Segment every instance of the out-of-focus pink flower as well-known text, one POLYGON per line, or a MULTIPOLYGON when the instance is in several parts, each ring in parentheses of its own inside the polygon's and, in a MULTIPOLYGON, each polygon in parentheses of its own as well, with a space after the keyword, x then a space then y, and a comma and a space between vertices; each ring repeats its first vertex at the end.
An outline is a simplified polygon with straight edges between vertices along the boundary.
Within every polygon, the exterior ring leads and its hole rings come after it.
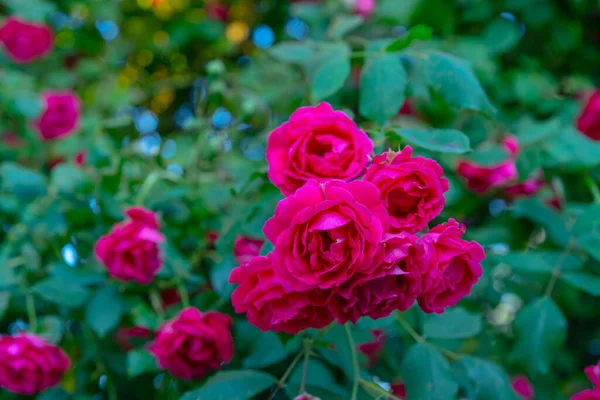
POLYGON ((4 47, 9 58, 14 62, 20 64, 26 64, 41 58, 51 51, 53 44, 53 35, 51 30, 45 25, 27 22, 13 16, 8 16, 0 28, 0 43, 4 47))
POLYGON ((378 329, 375 329, 370 332, 374 339, 372 342, 363 343, 357 346, 357 349, 364 354, 368 358, 368 362, 369 368, 374 367, 377 363, 379 357, 384 346, 386 337, 383 331, 378 329))
POLYGON ((576 124, 579 131, 580 131, 591 139, 596 141, 600 141, 600 90, 597 90, 592 93, 578 118, 576 124))
POLYGON ((512 378, 511 383, 513 389, 522 399, 526 400, 530 400, 534 399, 535 395, 534 387, 526 376, 522 375, 519 375, 512 378))

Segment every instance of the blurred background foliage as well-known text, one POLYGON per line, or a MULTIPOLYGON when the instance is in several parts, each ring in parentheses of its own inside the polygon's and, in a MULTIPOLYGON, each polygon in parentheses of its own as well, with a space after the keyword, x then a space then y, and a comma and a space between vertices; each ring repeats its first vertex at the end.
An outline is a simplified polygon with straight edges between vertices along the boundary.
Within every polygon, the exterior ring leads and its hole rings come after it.
MULTIPOLYGON (((575 121, 589 93, 600 83, 600 5, 597 0, 379 0, 373 13, 365 18, 353 13, 353 1, 199 0, 0 0, 0 13, 49 24, 55 33, 54 51, 42 61, 23 66, 14 65, 0 52, 0 299, 0 332, 13 333, 28 327, 26 294, 35 297, 38 333, 67 350, 74 364, 60 386, 41 395, 37 399, 176 399, 190 389, 211 387, 203 382, 175 382, 158 371, 139 339, 127 353, 115 338, 118 328, 136 326, 156 330, 162 313, 173 317, 181 304, 157 304, 156 293, 182 287, 190 293, 191 303, 201 309, 216 309, 231 314, 229 272, 237 263, 231 250, 238 235, 262 238, 262 226, 282 196, 267 180, 264 153, 267 134, 297 107, 325 100, 350 114, 375 142, 377 151, 412 144, 417 152, 436 159, 443 166, 451 188, 440 221, 452 217, 467 223, 467 234, 487 248, 483 278, 462 305, 440 316, 428 316, 417 310, 377 321, 361 320, 353 330, 358 343, 372 342, 371 330, 384 330, 386 339, 378 364, 363 371, 366 382, 406 382, 411 399, 514 399, 508 377, 524 373, 534 383, 537 399, 565 399, 586 385, 582 369, 600 358, 600 167, 600 145, 576 130, 575 121), (124 207, 141 204, 161 214, 167 262, 150 289, 109 280, 91 251, 96 240, 121 218, 124 207), (508 134, 516 135, 522 148, 516 163, 522 180, 542 169, 545 183, 533 196, 512 197, 500 190, 479 194, 471 193, 454 170, 460 158, 491 166, 508 158, 499 141, 508 134), (78 132, 61 140, 42 142, 30 124, 41 113, 40 91, 47 89, 74 89, 83 100, 83 117, 78 132), (404 324, 429 342, 415 345, 404 324), (429 381, 440 390, 437 397, 423 389, 429 381), (86 155, 83 167, 73 163, 79 151, 86 155), (407 98, 412 111, 398 113, 407 98)), ((229 370, 263 370, 278 380, 302 345, 301 339, 260 332, 238 315, 235 324, 236 353, 229 370)), ((326 399, 347 399, 351 379, 342 331, 335 327, 317 340, 309 371, 309 391, 326 399)), ((300 370, 292 372, 287 389, 275 392, 274 399, 293 398, 298 392, 300 370)), ((269 399, 271 380, 249 395, 269 399)), ((360 399, 384 398, 365 384, 360 399)), ((219 398, 191 393, 181 399, 219 398)), ((251 384, 238 378, 240 393, 251 384)), ((1 399, 19 398, 2 391, 1 399)))

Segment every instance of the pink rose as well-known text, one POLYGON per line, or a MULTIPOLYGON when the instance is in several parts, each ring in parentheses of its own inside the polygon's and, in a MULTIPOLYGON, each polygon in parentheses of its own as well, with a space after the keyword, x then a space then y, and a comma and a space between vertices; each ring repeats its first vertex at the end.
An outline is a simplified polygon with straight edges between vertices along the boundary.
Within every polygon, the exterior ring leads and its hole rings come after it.
POLYGON ((511 383, 513 389, 522 399, 527 400, 532 400, 535 396, 534 387, 526 376, 522 375, 519 375, 512 378, 511 383))
POLYGON ((118 345, 122 351, 127 352, 135 348, 136 346, 134 342, 137 341, 143 341, 149 339, 153 336, 153 332, 149 329, 141 326, 134 326, 127 328, 119 328, 115 335, 115 339, 118 345))
POLYGON ((259 255, 261 248, 265 241, 261 239, 255 239, 248 237, 244 236, 240 236, 235 240, 233 252, 235 257, 238 264, 243 264, 248 262, 254 257, 259 255))
POLYGON ((295 334, 305 329, 311 328, 320 329, 332 322, 333 318, 326 306, 327 293, 316 290, 302 291, 292 291, 281 281, 272 265, 271 254, 266 257, 255 257, 248 263, 236 268, 232 271, 229 279, 230 283, 240 283, 231 296, 233 307, 237 313, 246 313, 247 319, 253 324, 264 331, 272 330, 276 332, 284 332, 295 334))
POLYGON ((392 235, 386 235, 383 240, 385 251, 382 259, 375 259, 374 263, 379 266, 367 274, 357 274, 339 287, 332 290, 332 296, 328 302, 330 310, 338 322, 342 324, 349 321, 355 323, 361 316, 368 316, 374 319, 386 317, 396 310, 405 310, 410 308, 422 291, 422 276, 424 253, 423 248, 417 243, 418 237, 407 233, 392 235))
POLYGON ((391 383, 391 388, 392 394, 399 397, 403 399, 406 397, 406 388, 404 382, 399 381, 401 382, 395 382, 391 383))
POLYGON ((376 7, 376 0, 354 0, 354 13, 363 17, 368 18, 374 11, 376 7))
POLYGON ((591 139, 596 141, 600 141, 600 90, 595 90, 589 98, 586 105, 577 119, 577 129, 587 136, 591 139))
POLYGON ((273 184, 279 188, 285 196, 291 194, 309 180, 321 182, 331 179, 352 180, 363 173, 369 161, 369 156, 373 149, 373 143, 365 133, 342 111, 334 111, 328 103, 321 103, 314 107, 301 107, 292 114, 289 120, 271 132, 267 141, 266 156, 269 166, 268 175, 273 184))
POLYGON ((588 366, 583 370, 594 387, 593 389, 588 389, 576 394, 571 397, 571 400, 600 400, 600 360, 596 365, 588 366))
POLYGON ((486 257, 483 248, 475 241, 469 242, 461 238, 465 231, 464 225, 459 225, 454 219, 450 219, 448 223, 436 226, 421 239, 425 252, 431 259, 428 270, 424 275, 432 282, 424 284, 424 293, 419 296, 418 301, 421 308, 428 313, 442 313, 446 307, 456 305, 461 298, 470 293, 472 287, 478 280, 482 273, 481 261, 486 257))
POLYGON ((140 207, 131 207, 124 212, 130 218, 122 223, 115 224, 110 233, 101 237, 97 242, 94 249, 96 256, 107 268, 110 275, 119 280, 126 281, 135 281, 141 284, 146 285, 150 283, 162 265, 162 258, 158 244, 164 241, 164 237, 158 230, 159 225, 156 216, 153 212, 140 207))
POLYGON ((363 343, 357 346, 357 350, 364 354, 368 359, 368 364, 369 368, 373 368, 377 363, 377 362, 382 350, 383 350, 386 338, 385 334, 382 330, 378 329, 371 330, 371 335, 375 339, 371 342, 363 343))
POLYGON ((381 192, 381 198, 390 216, 390 232, 396 233, 403 232, 416 233, 428 224, 431 220, 439 215, 445 204, 444 194, 449 188, 447 179, 443 177, 443 170, 438 163, 433 160, 419 156, 413 158, 411 146, 406 146, 400 153, 388 152, 375 156, 372 164, 367 170, 364 180, 373 183, 381 192))
POLYGON ((533 176, 529 178, 523 182, 517 183, 506 188, 504 192, 508 195, 509 198, 513 198, 521 196, 531 196, 537 192, 545 183, 545 180, 541 174, 537 176, 533 176))
POLYGON ((161 368, 166 369, 174 376, 185 380, 202 379, 209 371, 220 369, 223 363, 228 363, 233 356, 233 340, 231 334, 232 321, 228 315, 211 311, 204 313, 193 307, 188 307, 183 310, 172 320, 166 323, 159 329, 156 339, 149 347, 150 352, 155 356, 161 368))
POLYGON ((48 91, 43 94, 42 98, 44 105, 44 110, 38 119, 34 122, 34 126, 44 140, 56 139, 68 135, 76 130, 79 123, 81 112, 81 102, 77 95, 71 91, 48 91))
POLYGON ((473 191, 479 193, 483 193, 493 188, 501 187, 518 178, 518 174, 515 162, 515 158, 519 150, 519 147, 515 136, 509 135, 501 141, 504 149, 509 155, 509 159, 495 165, 489 165, 483 166, 471 161, 465 160, 459 162, 457 169, 457 173, 465 179, 468 188, 473 191))
POLYGON ((372 183, 361 181, 347 183, 337 179, 322 183, 310 181, 292 195, 280 201, 276 207, 274 216, 265 223, 263 230, 266 236, 275 246, 273 253, 273 264, 278 273, 288 286, 301 290, 313 288, 328 289, 343 284, 356 274, 369 274, 378 266, 374 261, 378 253, 382 251, 381 240, 389 225, 387 213, 380 201, 380 192, 372 183))
POLYGON ((14 336, 0 336, 0 386, 12 392, 27 395, 39 393, 50 387, 57 385, 66 371, 70 366, 70 360, 62 349, 47 342, 39 336, 26 333, 22 333, 14 336))
POLYGON ((0 28, 0 42, 4 47, 9 58, 16 63, 21 64, 29 63, 38 59, 49 53, 53 45, 53 36, 52 32, 47 26, 23 21, 17 17, 10 16, 4 20, 3 24, 0 28))

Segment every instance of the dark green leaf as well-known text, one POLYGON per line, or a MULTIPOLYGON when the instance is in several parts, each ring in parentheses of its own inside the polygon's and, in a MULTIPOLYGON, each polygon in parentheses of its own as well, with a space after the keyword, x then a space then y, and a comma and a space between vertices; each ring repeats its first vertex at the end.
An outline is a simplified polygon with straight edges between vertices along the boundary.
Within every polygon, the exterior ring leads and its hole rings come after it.
POLYGON ((51 315, 47 315, 42 317, 38 321, 38 325, 36 333, 38 334, 46 340, 51 343, 58 344, 61 340, 63 336, 63 322, 59 317, 51 315))
MULTIPOLYGON (((331 371, 323 363, 310 358, 308 365, 306 382, 309 387, 308 392, 315 396, 320 396, 321 399, 338 399, 348 400, 348 394, 346 389, 337 383, 331 371)), ((293 398, 299 394, 301 381, 302 381, 303 365, 300 363, 290 377, 288 385, 286 385, 286 389, 290 397, 293 398)))
POLYGON ((558 166, 563 166, 567 168, 573 168, 592 167, 600 164, 600 142, 591 140, 572 127, 563 127, 559 134, 548 139, 542 142, 542 145, 550 156, 545 165, 553 167, 558 166))
POLYGON ((210 281, 215 292, 222 298, 229 298, 234 288, 233 284, 229 284, 229 277, 232 270, 238 265, 232 255, 227 255, 217 264, 213 266, 210 272, 210 281))
POLYGON ((536 199, 530 198, 515 202, 512 211, 516 216, 523 217, 545 227, 550 238, 553 242, 561 246, 565 247, 569 240, 570 234, 565 221, 558 213, 544 205, 543 205, 536 199))
POLYGON ((327 33, 329 37, 333 39, 337 39, 341 38, 348 33, 353 30, 360 26, 363 22, 363 18, 358 15, 339 15, 334 18, 329 27, 327 33))
POLYGON ((495 53, 503 53, 508 51, 515 47, 521 37, 520 29, 516 21, 513 21, 506 18, 499 17, 488 23, 482 33, 483 40, 491 51, 495 53))
POLYGON ((387 135, 392 137, 398 136, 404 139, 410 144, 421 147, 428 150, 439 152, 461 154, 470 151, 470 144, 469 139, 466 135, 459 131, 450 129, 395 129, 392 131, 388 131, 387 135))
POLYGON ((62 163, 52 169, 51 178, 51 185, 56 189, 59 194, 76 194, 90 189, 92 185, 91 179, 86 174, 83 169, 75 165, 66 163, 62 163))
POLYGON ((600 261, 600 204, 594 204, 585 208, 581 214, 578 217, 573 227, 573 235, 575 236, 577 245, 597 260, 600 261))
POLYGON ((425 65, 425 74, 427 82, 431 89, 439 94, 445 101, 450 106, 457 109, 470 109, 490 114, 495 113, 495 109, 491 104, 485 92, 473 72, 469 64, 464 60, 455 57, 451 55, 439 52, 431 52, 427 54, 428 59, 425 65))
POLYGON ((246 400, 251 398, 276 383, 276 379, 272 376, 264 372, 251 370, 245 370, 241 371, 226 371, 218 373, 206 381, 202 387, 186 393, 179 400, 203 400, 207 399, 216 400, 246 400))
POLYGON ((31 170, 11 162, 5 162, 0 167, 0 188, 10 193, 13 193, 20 197, 33 197, 43 195, 47 192, 46 185, 46 179, 43 175, 36 171, 31 170))
POLYGON ((499 366, 484 359, 469 356, 465 356, 460 359, 460 363, 465 369, 476 390, 477 400, 516 400, 516 396, 512 389, 511 384, 505 371, 499 366))
POLYGON ((316 70, 311 80, 311 88, 312 96, 315 101, 320 101, 336 93, 344 84, 350 73, 350 68, 351 68, 349 56, 348 52, 338 52, 331 55, 331 57, 320 65, 316 70))
POLYGON ((562 273, 560 278, 572 286, 594 296, 600 296, 600 276, 586 273, 562 273))
POLYGON ((407 394, 406 400, 454 400, 458 390, 458 385, 452 378, 452 374, 449 363, 439 351, 432 347, 426 344, 415 344, 407 353, 402 363, 402 374, 406 387, 407 394))
POLYGON ((66 282, 54 277, 50 277, 43 280, 34 285, 31 289, 34 294, 47 301, 69 308, 77 308, 82 306, 87 301, 89 294, 88 290, 78 285, 66 282))
POLYGON ((108 286, 98 290, 87 304, 85 312, 85 319, 89 326, 101 337, 103 337, 118 325, 124 312, 124 303, 120 295, 114 287, 108 286))
POLYGON ((427 338, 450 339, 455 339, 466 338, 474 336, 481 332, 482 326, 481 315, 470 313, 462 308, 456 307, 448 310, 443 314, 437 315, 433 314, 426 317, 423 327, 424 334, 427 338))
POLYGON ((369 59, 362 72, 360 82, 360 96, 359 109, 361 114, 366 117, 375 120, 381 125, 397 114, 405 99, 405 93, 407 82, 407 75, 402 64, 397 56, 390 54, 383 54, 369 59))
POLYGON ((100 271, 95 270, 90 267, 91 263, 86 264, 85 266, 69 267, 63 263, 58 262, 48 265, 48 271, 49 273, 56 278, 68 283, 84 285, 92 285, 100 283, 106 279, 106 275, 100 271))
POLYGON ((243 361, 244 368, 263 368, 276 363, 284 359, 288 355, 277 335, 272 332, 267 332, 262 334, 261 334, 253 344, 248 357, 243 361))
POLYGON ((567 321, 553 300, 547 297, 543 297, 536 300, 525 307, 518 313, 513 326, 517 339, 510 356, 511 361, 518 363, 526 370, 529 376, 534 376, 540 374, 547 374, 558 350, 563 346, 566 336, 567 321))
POLYGON ((538 273, 552 273, 560 261, 563 271, 569 271, 581 269, 584 263, 584 259, 580 256, 576 254, 570 254, 563 256, 563 251, 518 251, 512 252, 505 255, 494 255, 493 259, 505 264, 518 271, 538 273))
POLYGON ((8 308, 10 301, 10 292, 6 291, 2 291, 1 293, 0 291, 0 321, 1 321, 8 308))
POLYGON ((409 47, 411 43, 415 40, 429 40, 433 34, 433 30, 429 27, 424 25, 417 25, 409 30, 406 34, 389 44, 385 49, 386 52, 397 52, 409 47))
POLYGON ((132 378, 146 373, 159 371, 155 357, 146 350, 132 350, 127 353, 127 373, 130 378, 132 378))
POLYGON ((539 149, 534 147, 529 147, 521 151, 518 156, 516 162, 517 169, 521 180, 525 180, 533 173, 539 170, 542 164, 542 157, 541 153, 539 149))

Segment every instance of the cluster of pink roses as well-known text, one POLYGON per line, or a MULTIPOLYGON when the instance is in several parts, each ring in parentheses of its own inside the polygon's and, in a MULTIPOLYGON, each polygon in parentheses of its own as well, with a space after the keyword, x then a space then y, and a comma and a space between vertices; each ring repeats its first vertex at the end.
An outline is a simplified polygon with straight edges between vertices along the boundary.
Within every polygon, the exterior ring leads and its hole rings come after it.
POLYGON ((274 216, 265 223, 263 230, 267 239, 274 243, 274 250, 265 257, 255 257, 231 272, 230 282, 239 284, 231 298, 237 313, 246 313, 249 321, 261 329, 295 333, 306 328, 321 328, 335 320, 340 323, 355 322, 361 317, 382 318, 397 310, 407 310, 416 300, 424 311, 440 313, 447 307, 454 305, 469 292, 482 273, 481 262, 486 255, 479 244, 461 239, 465 228, 452 219, 421 236, 415 235, 441 212, 445 202, 443 195, 449 188, 442 169, 434 160, 412 155, 412 149, 408 146, 399 153, 389 152, 375 156, 368 167, 373 144, 366 134, 343 112, 333 110, 329 104, 323 103, 315 107, 303 107, 294 112, 288 121, 273 131, 268 139, 267 156, 270 180, 288 196, 277 205, 274 216), (363 180, 353 180, 363 175, 363 180))
POLYGON ((596 365, 587 366, 584 371, 590 381, 594 387, 593 389, 588 389, 576 394, 571 397, 571 400, 600 400, 600 360, 596 365))

